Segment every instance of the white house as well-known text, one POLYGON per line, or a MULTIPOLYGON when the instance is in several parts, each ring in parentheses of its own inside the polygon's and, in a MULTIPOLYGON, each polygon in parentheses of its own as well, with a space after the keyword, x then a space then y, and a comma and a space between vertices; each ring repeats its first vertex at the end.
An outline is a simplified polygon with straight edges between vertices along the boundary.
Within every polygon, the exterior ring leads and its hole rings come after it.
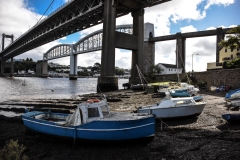
POLYGON ((162 73, 161 71, 160 75, 171 74, 181 74, 182 72, 182 68, 178 69, 176 65, 170 64, 158 63, 157 65, 162 69, 162 73))

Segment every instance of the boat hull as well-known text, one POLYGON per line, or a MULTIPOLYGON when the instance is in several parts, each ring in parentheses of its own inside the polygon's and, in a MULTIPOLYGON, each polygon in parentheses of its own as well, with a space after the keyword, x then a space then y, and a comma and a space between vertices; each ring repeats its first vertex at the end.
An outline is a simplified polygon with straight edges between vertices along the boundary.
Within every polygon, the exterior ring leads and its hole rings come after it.
POLYGON ((240 88, 234 90, 230 90, 227 94, 226 92, 225 99, 226 100, 228 100, 240 98, 240 88))
MULTIPOLYGON (((72 137, 77 139, 92 140, 103 140, 112 141, 129 140, 149 137, 153 137, 155 134, 155 117, 153 116, 135 120, 130 120, 106 121, 102 120, 95 121, 77 126, 65 126, 59 125, 55 123, 40 119, 35 119, 30 116, 26 113, 22 117, 24 125, 28 128, 35 131, 47 134, 65 137, 72 137)), ((36 115, 42 112, 35 112, 36 115)))
POLYGON ((233 122, 240 123, 240 114, 224 114, 223 113, 222 118, 228 121, 229 122, 233 122))
POLYGON ((163 119, 176 118, 186 117, 193 116, 197 116, 201 114, 205 106, 205 104, 198 104, 200 105, 188 106, 171 107, 165 108, 154 108, 146 109, 148 108, 140 109, 137 111, 140 113, 149 113, 156 115, 156 117, 163 119))

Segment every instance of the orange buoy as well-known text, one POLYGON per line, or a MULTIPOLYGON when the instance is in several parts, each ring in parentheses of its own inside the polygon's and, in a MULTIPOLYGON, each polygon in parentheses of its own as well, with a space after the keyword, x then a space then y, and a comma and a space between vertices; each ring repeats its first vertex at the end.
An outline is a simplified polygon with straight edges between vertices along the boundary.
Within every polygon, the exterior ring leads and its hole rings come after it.
POLYGON ((100 101, 100 100, 96 98, 91 98, 93 99, 88 99, 87 102, 90 103, 95 103, 100 101))

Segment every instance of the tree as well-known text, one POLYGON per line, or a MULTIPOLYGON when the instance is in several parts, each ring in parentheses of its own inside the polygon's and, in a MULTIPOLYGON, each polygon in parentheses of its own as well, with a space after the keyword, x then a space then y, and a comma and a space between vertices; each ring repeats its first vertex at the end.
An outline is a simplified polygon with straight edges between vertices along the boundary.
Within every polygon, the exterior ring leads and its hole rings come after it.
POLYGON ((115 67, 115 75, 119 75, 123 76, 125 72, 125 70, 121 68, 117 67, 115 67))
POLYGON ((151 65, 149 68, 148 76, 146 77, 153 79, 154 80, 155 79, 155 75, 159 74, 164 70, 158 65, 151 65))
POLYGON ((101 64, 99 63, 95 63, 91 70, 94 72, 95 71, 99 72, 101 68, 101 64))
POLYGON ((235 49, 240 48, 240 26, 238 26, 233 28, 230 30, 226 32, 229 34, 231 34, 227 36, 227 40, 222 40, 218 45, 222 47, 228 47, 232 49, 235 49))

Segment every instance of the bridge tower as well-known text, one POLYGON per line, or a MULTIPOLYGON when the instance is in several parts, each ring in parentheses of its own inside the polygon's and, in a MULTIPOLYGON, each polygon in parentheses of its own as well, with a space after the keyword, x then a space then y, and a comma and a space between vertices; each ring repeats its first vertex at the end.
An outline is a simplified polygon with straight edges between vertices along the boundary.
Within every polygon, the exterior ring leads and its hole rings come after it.
POLYGON ((148 41, 150 40, 148 39, 154 37, 155 33, 154 35, 154 24, 150 23, 145 23, 144 26, 144 47, 143 58, 144 56, 143 64, 144 68, 143 66, 143 72, 141 73, 146 74, 149 72, 150 66, 155 64, 155 42, 148 41))
MULTIPOLYGON (((133 22, 133 36, 125 33, 121 33, 116 31, 116 8, 118 5, 118 3, 124 3, 120 5, 132 5, 128 3, 131 3, 120 2, 116 0, 104 0, 103 33, 102 49, 101 66, 101 73, 99 78, 98 76, 98 82, 97 91, 99 92, 100 90, 104 92, 109 91, 118 90, 118 77, 114 77, 115 69, 115 47, 120 48, 132 50, 132 70, 136 68, 137 64, 142 72, 144 67, 143 63, 144 57, 143 58, 144 35, 144 9, 139 6, 132 12, 133 22)), ((134 82, 137 76, 137 72, 131 72, 131 76, 129 80, 130 82, 134 82)))
MULTIPOLYGON (((5 38, 11 38, 11 44, 13 42, 14 38, 13 34, 11 35, 6 35, 4 32, 2 35, 2 50, 3 52, 4 48, 5 45, 4 43, 5 41, 4 42, 5 38)), ((2 56, 1 58, 1 73, 0 74, 3 75, 4 75, 4 66, 5 60, 2 56)), ((13 76, 14 68, 13 57, 11 57, 11 73, 13 76)))
POLYGON ((182 68, 182 73, 185 73, 185 61, 186 57, 185 59, 186 53, 185 54, 186 50, 186 38, 182 37, 182 35, 180 32, 176 34, 176 62, 177 68, 182 68))

